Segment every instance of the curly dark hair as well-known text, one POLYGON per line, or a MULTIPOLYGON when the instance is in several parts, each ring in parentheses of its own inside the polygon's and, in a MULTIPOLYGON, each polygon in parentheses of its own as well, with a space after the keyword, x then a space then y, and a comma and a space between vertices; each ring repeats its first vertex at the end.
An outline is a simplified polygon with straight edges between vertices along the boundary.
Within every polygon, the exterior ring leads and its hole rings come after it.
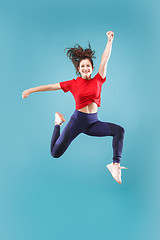
POLYGON ((93 60, 91 59, 96 58, 95 55, 95 51, 91 49, 91 46, 89 42, 88 43, 88 48, 83 49, 79 44, 75 44, 73 48, 66 48, 64 51, 67 49, 68 49, 67 54, 66 52, 67 58, 68 56, 74 65, 76 70, 76 73, 79 77, 80 75, 80 74, 78 70, 78 68, 80 64, 80 62, 84 59, 89 59, 91 63, 93 69, 93 60))

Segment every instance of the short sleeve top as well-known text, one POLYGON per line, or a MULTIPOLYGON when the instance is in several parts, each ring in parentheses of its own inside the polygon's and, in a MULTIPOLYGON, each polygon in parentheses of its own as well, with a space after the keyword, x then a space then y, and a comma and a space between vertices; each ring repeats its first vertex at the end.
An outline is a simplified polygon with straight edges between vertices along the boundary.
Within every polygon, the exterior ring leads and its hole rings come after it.
POLYGON ((106 77, 104 78, 103 79, 99 73, 97 73, 94 77, 89 80, 78 77, 75 79, 74 79, 67 81, 60 82, 61 89, 66 93, 66 92, 70 91, 72 94, 75 100, 76 110, 79 109, 80 109, 88 105, 93 102, 95 102, 99 108, 101 104, 101 90, 102 84, 106 81, 106 77))

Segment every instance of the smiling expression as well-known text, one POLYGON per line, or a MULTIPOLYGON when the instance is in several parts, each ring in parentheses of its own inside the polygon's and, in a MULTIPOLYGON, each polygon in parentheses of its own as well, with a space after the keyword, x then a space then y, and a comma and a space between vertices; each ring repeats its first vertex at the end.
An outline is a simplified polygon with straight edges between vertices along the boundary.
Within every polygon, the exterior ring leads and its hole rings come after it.
POLYGON ((82 61, 81 59, 78 69, 80 73, 82 78, 85 79, 89 80, 91 78, 91 74, 93 70, 93 68, 90 60, 88 59, 83 59, 82 61))

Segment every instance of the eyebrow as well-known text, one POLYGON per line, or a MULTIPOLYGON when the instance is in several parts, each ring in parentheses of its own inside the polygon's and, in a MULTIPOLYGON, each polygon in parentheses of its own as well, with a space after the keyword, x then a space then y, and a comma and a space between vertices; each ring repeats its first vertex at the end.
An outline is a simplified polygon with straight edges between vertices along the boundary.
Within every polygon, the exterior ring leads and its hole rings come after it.
MULTIPOLYGON (((88 63, 85 65, 87 65, 91 66, 92 65, 88 63)), ((83 66, 84 66, 84 64, 80 65, 83 66)))

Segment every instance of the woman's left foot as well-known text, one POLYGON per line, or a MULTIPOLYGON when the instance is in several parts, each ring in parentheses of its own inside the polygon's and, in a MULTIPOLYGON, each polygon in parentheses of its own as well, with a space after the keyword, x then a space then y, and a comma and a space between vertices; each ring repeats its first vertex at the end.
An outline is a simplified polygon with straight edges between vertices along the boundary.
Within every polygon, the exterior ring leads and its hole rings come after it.
POLYGON ((109 170, 112 175, 112 176, 120 185, 122 183, 121 176, 121 169, 129 169, 127 168, 122 166, 121 167, 119 163, 114 163, 112 162, 111 164, 107 165, 108 170, 109 170))

